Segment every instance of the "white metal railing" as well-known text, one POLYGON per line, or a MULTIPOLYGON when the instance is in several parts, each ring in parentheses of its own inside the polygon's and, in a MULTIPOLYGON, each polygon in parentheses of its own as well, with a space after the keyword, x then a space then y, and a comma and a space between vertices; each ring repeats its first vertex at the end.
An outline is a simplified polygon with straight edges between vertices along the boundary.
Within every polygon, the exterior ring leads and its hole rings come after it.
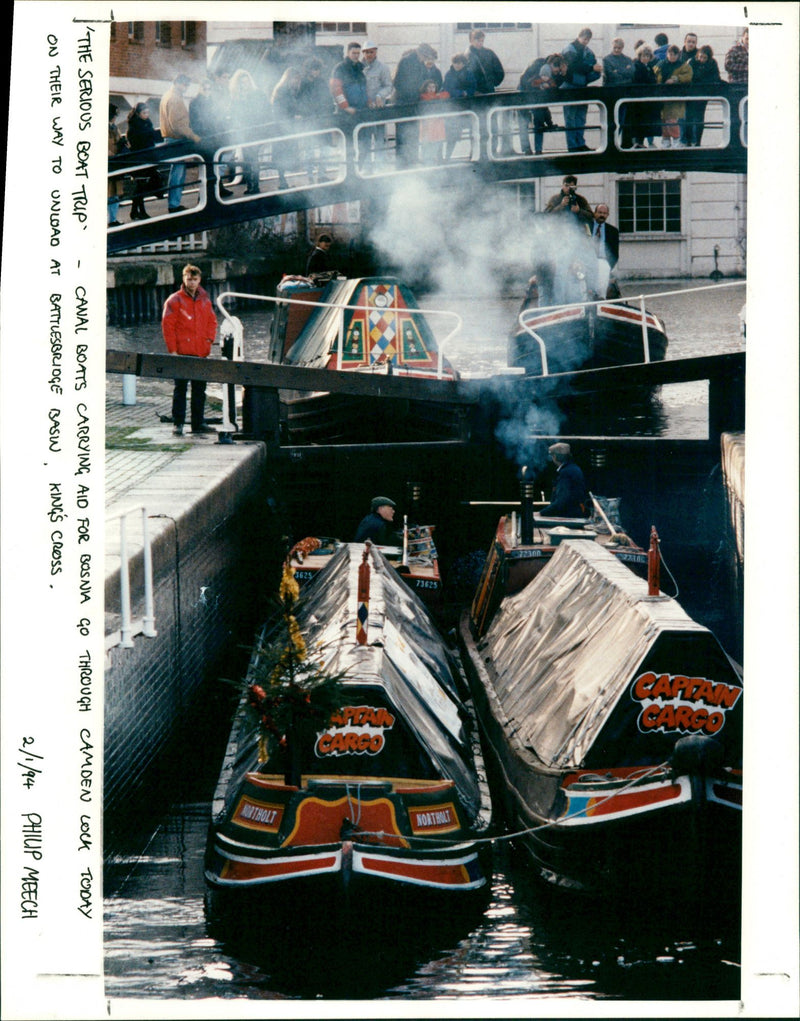
POLYGON ((259 198, 261 191, 236 195, 223 193, 224 172, 232 169, 235 179, 242 178, 246 165, 252 165, 259 182, 284 179, 284 184, 279 189, 287 192, 323 187, 332 183, 342 183, 346 177, 346 139, 341 129, 329 127, 310 131, 299 131, 221 147, 214 153, 216 199, 224 206, 245 203, 259 198), (294 176, 301 172, 303 163, 319 165, 319 180, 289 183, 287 175, 294 176), (276 171, 272 177, 261 177, 264 168, 276 171), (332 170, 333 178, 326 176, 332 170))
MULTIPOLYGON (((235 385, 222 383, 222 420, 220 432, 224 434, 236 432, 236 427, 234 423, 236 410, 235 385)), ((230 356, 224 356, 233 361, 242 361, 244 356, 244 333, 241 321, 235 316, 226 315, 226 320, 231 338, 231 351, 230 356)), ((224 336, 223 329, 220 329, 220 344, 224 345, 224 336)), ((220 437, 220 442, 230 442, 231 438, 227 435, 224 439, 220 437)))
POLYGON ((554 312, 572 309, 580 309, 603 305, 629 305, 634 302, 638 302, 640 307, 643 350, 643 363, 650 363, 650 358, 647 315, 645 307, 646 300, 727 288, 745 286, 746 279, 719 284, 643 294, 612 299, 604 299, 545 306, 535 306, 522 310, 518 316, 518 323, 538 344, 542 359, 542 375, 548 375, 546 344, 529 324, 523 320, 526 315, 554 312))
MULTIPOLYGON (((727 148, 730 143, 731 113, 729 101, 718 94, 688 95, 676 92, 668 92, 669 102, 704 102, 708 104, 707 113, 716 119, 707 120, 705 115, 701 126, 704 130, 721 132, 716 136, 712 134, 712 143, 701 143, 696 147, 700 149, 727 148)), ((622 130, 629 130, 624 123, 628 111, 635 105, 649 104, 653 109, 651 128, 656 132, 661 126, 660 109, 667 100, 660 97, 641 98, 630 97, 616 101, 614 108, 614 119, 617 125, 615 136, 617 148, 623 152, 631 152, 635 145, 622 146, 622 130)))
MULTIPOLYGON (((234 332, 236 319, 224 308, 223 300, 229 298, 237 298, 250 299, 268 302, 278 305, 289 304, 319 308, 338 309, 337 369, 342 370, 344 343, 344 313, 348 310, 367 310, 369 306, 305 300, 280 296, 270 296, 239 292, 226 291, 217 296, 216 303, 226 321, 230 322, 230 328, 234 332)), ((445 347, 460 330, 463 322, 461 316, 451 311, 416 309, 402 307, 403 314, 429 316, 444 316, 456 320, 456 325, 447 335, 441 343, 437 341, 437 379, 443 378, 443 352, 445 347)))
POLYGON ((145 506, 133 506, 106 519, 108 523, 119 519, 120 598, 120 612, 121 622, 119 634, 119 642, 113 642, 124 648, 130 648, 134 646, 133 637, 134 633, 140 633, 147 637, 156 637, 154 609, 152 551, 148 525, 148 514, 145 506), (131 613, 130 572, 130 556, 128 550, 127 518, 135 512, 141 512, 144 603, 144 611, 140 625, 134 626, 131 613))
POLYGON ((573 129, 565 125, 556 125, 550 128, 537 129, 534 123, 528 124, 528 118, 537 112, 549 111, 554 117, 565 121, 565 109, 583 107, 587 109, 586 123, 580 130, 592 136, 599 132, 599 143, 591 148, 594 153, 604 153, 608 147, 608 113, 605 105, 597 100, 564 101, 558 97, 558 90, 554 90, 552 97, 542 101, 494 107, 489 112, 489 129, 488 152, 491 159, 499 162, 524 158, 528 160, 551 158, 555 154, 567 154, 566 134, 573 129), (542 152, 530 152, 529 135, 536 135, 538 130, 545 134, 561 136, 564 140, 542 152), (492 150, 496 141, 509 141, 513 136, 517 136, 522 152, 517 152, 510 148, 495 154, 492 150))
MULTIPOLYGON (((197 196, 197 202, 186 211, 190 213, 197 213, 207 205, 206 192, 207 169, 203 156, 197 152, 178 157, 128 166, 109 172, 109 181, 133 176, 160 167, 166 167, 183 163, 186 169, 197 169, 197 180, 185 182, 181 185, 183 192, 197 196)), ((155 211, 152 202, 148 219, 154 222, 171 217, 166 205, 161 213, 155 211)), ((122 223, 117 227, 107 227, 110 233, 117 232, 127 227, 129 223, 122 223)), ((120 204, 128 205, 130 197, 120 196, 120 204)), ((161 190, 167 195, 169 191, 168 180, 161 190)), ((152 197, 152 191, 148 191, 142 198, 152 197)))
POLYGON ((744 96, 741 101, 739 107, 740 129, 739 135, 742 146, 747 148, 748 144, 748 112, 749 108, 748 101, 748 96, 744 96))

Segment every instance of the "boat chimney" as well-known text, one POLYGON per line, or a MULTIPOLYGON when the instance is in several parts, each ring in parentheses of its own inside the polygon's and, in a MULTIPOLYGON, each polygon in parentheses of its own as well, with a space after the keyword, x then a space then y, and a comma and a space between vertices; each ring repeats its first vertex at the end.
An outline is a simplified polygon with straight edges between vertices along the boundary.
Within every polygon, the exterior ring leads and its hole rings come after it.
POLYGON ((356 637, 357 645, 367 645, 367 631, 370 593, 370 567, 368 561, 368 556, 371 545, 370 541, 366 541, 362 561, 359 566, 358 573, 356 637))
POLYGON ((410 489, 410 499, 411 507, 410 509, 412 521, 418 524, 421 522, 420 510, 421 490, 421 486, 418 484, 411 484, 410 489))
POLYGON ((521 471, 522 480, 520 488, 521 506, 521 545, 532 545, 533 541, 534 521, 534 507, 535 497, 533 481, 526 478, 528 468, 524 466, 521 471))
POLYGON ((651 526, 650 544, 648 554, 648 596, 658 596, 660 593, 660 564, 661 560, 660 555, 659 540, 655 526, 651 526))

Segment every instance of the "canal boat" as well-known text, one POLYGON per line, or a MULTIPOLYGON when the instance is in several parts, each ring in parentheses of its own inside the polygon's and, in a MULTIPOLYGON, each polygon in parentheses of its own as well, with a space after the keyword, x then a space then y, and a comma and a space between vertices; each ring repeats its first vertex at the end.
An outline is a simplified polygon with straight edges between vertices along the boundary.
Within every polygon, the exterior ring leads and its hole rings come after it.
MULTIPOLYGON (((443 590, 438 554, 434 539, 435 526, 429 525, 403 525, 402 545, 377 547, 381 553, 394 568, 405 582, 417 595, 434 616, 441 613, 443 604, 443 590)), ((307 585, 325 568, 342 544, 340 540, 330 537, 309 536, 294 544, 289 553, 289 561, 294 571, 295 578, 301 586, 307 585)))
POLYGON ((293 915, 320 910, 330 919, 349 909, 370 921, 420 897, 450 912, 487 891, 491 873, 488 833, 491 825, 491 802, 467 686, 457 660, 439 634, 422 603, 373 544, 342 543, 297 600, 296 624, 310 658, 318 656, 326 674, 338 678, 333 706, 266 750, 253 692, 262 685, 275 630, 266 625, 250 661, 245 691, 236 714, 213 803, 205 866, 212 915, 252 908, 293 915))
POLYGON ((628 905, 633 894, 652 893, 666 873, 670 873, 670 894, 737 896, 741 874, 742 749, 742 673, 709 630, 694 621, 652 581, 639 578, 605 545, 586 536, 561 541, 547 564, 528 583, 502 598, 492 618, 484 617, 485 592, 459 622, 459 642, 484 738, 487 758, 511 831, 529 853, 536 876, 551 886, 628 905))
MULTIPOLYGON (((273 319, 270 343, 270 360, 288 365, 396 376, 422 380, 457 380, 457 372, 441 352, 430 319, 432 312, 421 312, 409 287, 392 277, 348 278, 327 274, 322 278, 285 277, 278 286, 277 295, 287 300, 278 306, 273 319)), ((281 426, 286 442, 296 444, 342 442, 413 442, 421 440, 455 440, 464 438, 468 425, 463 411, 422 399, 383 398, 378 408, 372 399, 332 393, 280 390, 281 426)), ((453 313, 437 313, 449 317, 449 337, 461 323, 453 313)))
POLYGON ((535 502, 524 494, 528 484, 523 484, 523 496, 520 513, 514 512, 500 518, 482 569, 471 607, 471 619, 477 636, 483 635, 504 599, 519 592, 550 562, 562 541, 567 539, 592 541, 602 545, 637 575, 646 579, 648 572, 648 553, 634 542, 619 524, 618 500, 592 496, 592 514, 586 518, 543 517, 535 512, 535 502))
POLYGON ((508 341, 508 362, 511 367, 523 368, 527 374, 541 375, 663 360, 668 346, 666 327, 663 322, 640 302, 627 301, 620 297, 616 284, 609 280, 609 264, 598 257, 588 235, 564 224, 551 222, 536 235, 534 269, 508 341))

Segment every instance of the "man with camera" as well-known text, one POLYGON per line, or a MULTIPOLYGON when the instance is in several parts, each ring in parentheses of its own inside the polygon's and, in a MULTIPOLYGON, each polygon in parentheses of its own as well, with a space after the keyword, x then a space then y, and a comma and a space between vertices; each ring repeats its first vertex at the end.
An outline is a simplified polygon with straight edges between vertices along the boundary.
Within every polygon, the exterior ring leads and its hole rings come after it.
POLYGON ((577 178, 572 175, 566 175, 563 180, 561 190, 549 200, 545 208, 545 213, 551 213, 572 214, 580 224, 591 225, 594 221, 594 214, 588 201, 576 191, 577 187, 577 178))

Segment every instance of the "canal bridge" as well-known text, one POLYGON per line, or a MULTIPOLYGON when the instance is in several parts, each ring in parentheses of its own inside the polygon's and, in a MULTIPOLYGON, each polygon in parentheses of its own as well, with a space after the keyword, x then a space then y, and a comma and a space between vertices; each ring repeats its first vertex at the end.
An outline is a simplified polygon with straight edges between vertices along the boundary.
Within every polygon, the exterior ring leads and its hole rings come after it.
POLYGON ((109 160, 109 179, 122 182, 121 224, 108 229, 107 248, 109 254, 195 232, 305 209, 389 194, 400 183, 448 188, 476 181, 481 186, 531 182, 546 176, 600 172, 639 173, 668 170, 747 173, 748 86, 718 83, 714 86, 663 87, 655 86, 560 89, 544 102, 541 94, 513 92, 360 111, 354 115, 332 113, 330 117, 258 124, 203 139, 201 143, 174 140, 109 160), (683 100, 702 105, 704 126, 698 146, 660 148, 660 110, 667 93, 671 102, 683 100), (566 145, 565 110, 586 108, 585 151, 570 151, 566 145), (639 146, 628 130, 633 119, 651 123, 655 144, 639 146), (169 179, 184 179, 178 212, 168 212, 169 179), (535 138, 533 117, 548 109, 554 126, 535 138), (143 195, 147 218, 129 220, 130 199, 143 195))

